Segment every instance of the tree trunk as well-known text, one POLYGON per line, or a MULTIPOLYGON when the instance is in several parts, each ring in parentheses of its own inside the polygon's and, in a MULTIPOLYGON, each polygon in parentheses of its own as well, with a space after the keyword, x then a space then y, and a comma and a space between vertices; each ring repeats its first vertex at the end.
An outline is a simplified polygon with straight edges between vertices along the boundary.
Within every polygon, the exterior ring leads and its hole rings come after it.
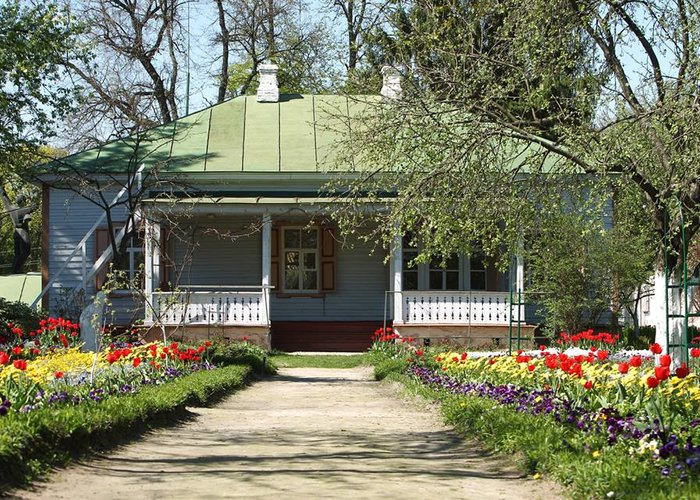
POLYGON ((220 103, 224 101, 228 87, 229 75, 228 71, 229 61, 229 42, 230 34, 226 22, 225 11, 223 5, 223 0, 216 0, 219 24, 221 35, 221 53, 222 57, 218 88, 217 103, 220 103))

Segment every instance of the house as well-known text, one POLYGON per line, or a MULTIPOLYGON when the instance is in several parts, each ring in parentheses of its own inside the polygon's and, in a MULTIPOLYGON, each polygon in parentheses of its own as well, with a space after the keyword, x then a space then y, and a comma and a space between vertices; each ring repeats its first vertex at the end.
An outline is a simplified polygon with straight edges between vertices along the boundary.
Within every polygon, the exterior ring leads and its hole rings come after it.
MULTIPOLYGON (((352 134, 351 117, 382 97, 360 100, 328 95, 278 95, 275 65, 263 66, 258 96, 239 96, 150 131, 142 138, 117 141, 61 159, 61 167, 85 179, 118 176, 137 161, 140 172, 121 180, 124 186, 139 182, 138 177, 159 165, 159 183, 144 181, 146 194, 138 199, 139 223, 144 240, 125 242, 128 259, 122 266, 133 277, 143 268, 141 299, 111 292, 111 313, 117 323, 140 319, 157 334, 161 326, 169 334, 205 337, 249 338, 263 345, 281 350, 352 351, 368 348, 372 331, 383 325, 391 325, 402 334, 423 339, 448 339, 463 343, 508 342, 509 328, 526 332, 524 307, 511 303, 511 289, 522 289, 522 262, 504 275, 478 256, 452 256, 445 266, 411 263, 416 250, 400 237, 390 254, 350 235, 340 234, 328 213, 343 200, 322 188, 337 175, 350 175, 363 167, 331 168, 339 162, 334 145, 340 134, 352 134)), ((44 214, 43 303, 50 309, 66 308, 76 294, 89 300, 101 285, 111 252, 104 210, 76 190, 76 184, 54 172, 43 177, 44 214)), ((111 218, 126 222, 129 212, 122 204, 126 187, 103 188, 102 198, 115 200, 111 218)), ((385 72, 384 98, 400 98, 396 74, 385 72)), ((122 227, 115 240, 130 232, 122 227)))

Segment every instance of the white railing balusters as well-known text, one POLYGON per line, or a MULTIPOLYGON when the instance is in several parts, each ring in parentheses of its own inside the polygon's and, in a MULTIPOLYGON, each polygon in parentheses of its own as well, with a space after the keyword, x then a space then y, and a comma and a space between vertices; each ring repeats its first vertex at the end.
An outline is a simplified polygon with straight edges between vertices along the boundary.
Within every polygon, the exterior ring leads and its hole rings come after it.
MULTIPOLYGON (((517 318, 517 306, 512 308, 509 302, 510 298, 509 292, 468 291, 402 291, 397 293, 401 294, 404 307, 402 321, 407 324, 459 324, 468 323, 490 325, 508 325, 512 313, 517 318)), ((524 307, 519 313, 524 318, 524 307)))
POLYGON ((153 292, 154 317, 161 318, 160 321, 165 325, 234 325, 267 326, 269 322, 269 290, 255 291, 230 291, 191 291, 169 292, 153 292))

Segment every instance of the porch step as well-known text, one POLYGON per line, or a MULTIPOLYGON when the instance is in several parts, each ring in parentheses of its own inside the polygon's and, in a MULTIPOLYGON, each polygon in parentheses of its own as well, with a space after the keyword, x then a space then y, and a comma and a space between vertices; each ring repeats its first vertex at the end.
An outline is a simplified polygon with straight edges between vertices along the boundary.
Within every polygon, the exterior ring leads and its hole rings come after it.
POLYGON ((299 351, 338 352, 362 352, 367 350, 371 344, 370 336, 382 324, 381 320, 375 321, 320 322, 291 322, 273 321, 271 326, 272 334, 272 348, 277 350, 290 352, 299 351))

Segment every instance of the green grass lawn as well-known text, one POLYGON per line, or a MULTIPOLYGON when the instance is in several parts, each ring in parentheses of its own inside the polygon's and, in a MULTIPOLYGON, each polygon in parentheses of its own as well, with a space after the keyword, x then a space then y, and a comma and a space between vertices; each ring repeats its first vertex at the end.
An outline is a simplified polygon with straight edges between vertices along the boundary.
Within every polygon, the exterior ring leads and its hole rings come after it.
POLYGON ((274 354, 269 358, 277 368, 353 368, 364 364, 368 364, 368 360, 366 354, 339 355, 302 355, 274 354))

